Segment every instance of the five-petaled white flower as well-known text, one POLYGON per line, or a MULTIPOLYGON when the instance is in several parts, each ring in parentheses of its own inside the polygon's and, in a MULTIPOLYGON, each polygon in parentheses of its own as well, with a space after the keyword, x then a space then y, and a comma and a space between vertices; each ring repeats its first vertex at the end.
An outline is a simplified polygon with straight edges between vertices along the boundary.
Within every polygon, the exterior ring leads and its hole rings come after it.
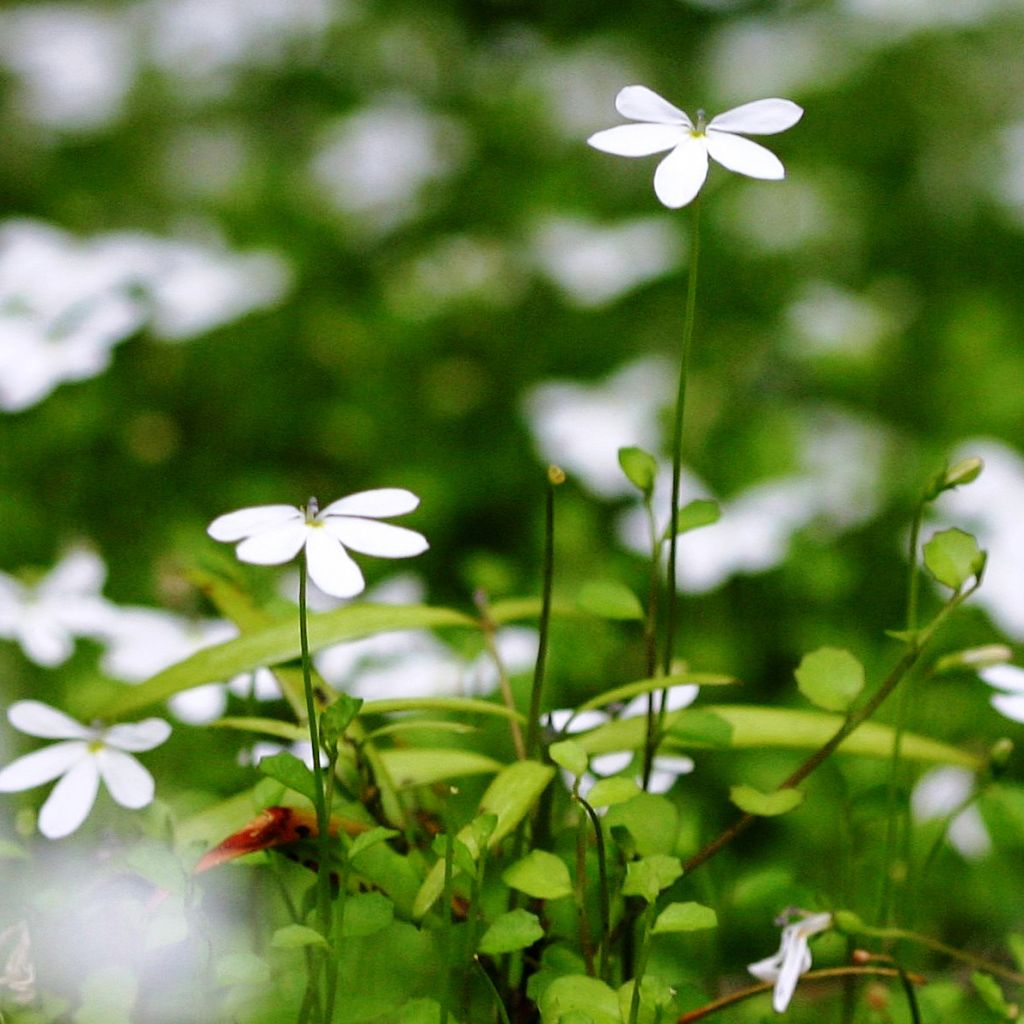
POLYGON ((32 788, 61 777, 41 809, 38 822, 41 833, 51 839, 61 838, 75 831, 87 816, 94 802, 101 778, 115 801, 125 808, 138 809, 150 804, 154 794, 153 776, 130 754, 149 750, 163 743, 170 736, 171 728, 163 719, 152 718, 133 724, 118 724, 105 728, 86 727, 56 709, 37 701, 17 701, 8 708, 8 718, 15 728, 29 735, 62 741, 19 758, 0 770, 0 792, 14 792, 32 788))
POLYGON ((832 928, 832 916, 828 913, 820 913, 803 917, 783 928, 780 947, 777 953, 770 957, 749 965, 748 970, 757 978, 766 982, 774 982, 773 1007, 777 1013, 785 1012, 795 990, 799 977, 810 969, 812 961, 808 943, 809 937, 832 928))
POLYGON ((773 98, 754 101, 729 110, 705 122, 703 112, 698 112, 696 124, 682 111, 645 86, 634 85, 623 88, 616 97, 615 105, 620 114, 638 123, 622 125, 595 133, 586 141, 595 148, 615 155, 637 157, 670 151, 657 167, 653 185, 659 200, 669 208, 682 208, 696 197, 707 176, 709 156, 728 169, 754 178, 776 180, 785 178, 784 166, 773 153, 741 135, 762 135, 778 133, 796 125, 803 113, 802 108, 789 100, 773 98))
POLYGON ((292 559, 304 548, 309 576, 321 591, 336 597, 347 598, 360 594, 365 585, 362 573, 347 552, 346 547, 367 555, 395 558, 416 556, 428 548, 427 540, 417 532, 375 520, 412 512, 420 500, 406 489, 386 488, 358 493, 338 500, 319 510, 314 498, 306 509, 285 505, 271 505, 244 509, 218 517, 208 526, 208 534, 216 540, 228 542, 241 541, 235 551, 240 560, 259 565, 281 564, 292 559))

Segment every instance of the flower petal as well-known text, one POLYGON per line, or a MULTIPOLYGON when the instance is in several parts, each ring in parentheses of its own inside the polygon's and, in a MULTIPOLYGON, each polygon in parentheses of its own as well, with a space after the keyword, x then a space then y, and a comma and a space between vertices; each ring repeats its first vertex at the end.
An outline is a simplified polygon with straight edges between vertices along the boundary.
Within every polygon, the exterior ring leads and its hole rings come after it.
MULTIPOLYGON (((60 666, 71 657, 74 650, 74 639, 65 627, 54 618, 44 615, 41 608, 26 615, 19 636, 20 643, 24 652, 28 658, 38 665, 49 668, 60 666)), ((47 610, 52 613, 52 603, 47 610)))
POLYGON ((1024 694, 1015 695, 1005 694, 999 694, 991 698, 992 706, 1001 714, 1008 718, 1017 722, 1024 723, 1024 694))
POLYGON ((779 977, 779 971, 782 960, 782 956, 781 951, 760 961, 748 965, 748 971, 755 977, 764 982, 773 982, 779 977))
POLYGON ((295 521, 272 527, 242 541, 236 548, 236 555, 241 561, 261 565, 283 564, 294 558, 302 548, 311 532, 303 518, 299 517, 295 521))
POLYGON ((131 755, 111 748, 104 748, 95 755, 98 770, 110 794, 117 803, 126 808, 137 809, 148 805, 153 799, 155 788, 154 780, 150 772, 131 755))
POLYGON ((1011 693, 1024 694, 1024 669, 1012 664, 1002 664, 987 668, 978 673, 984 682, 998 689, 1011 693))
POLYGON ((349 515, 376 518, 384 518, 409 513, 419 506, 419 498, 410 491, 399 488, 382 488, 358 493, 341 498, 325 507, 321 512, 319 518, 335 515, 349 515))
POLYGON ((757 179, 778 180, 785 178, 785 170, 780 160, 771 152, 753 141, 726 132, 716 131, 709 128, 707 132, 707 146, 710 156, 728 169, 757 179))
POLYGON ((708 152, 705 138, 686 135, 675 149, 659 164, 654 177, 654 187, 659 200, 666 206, 673 209, 685 206, 695 198, 707 177, 708 167, 708 152))
POLYGON ((340 541, 325 529, 311 529, 306 547, 307 566, 310 578, 323 591, 332 596, 346 598, 359 594, 365 587, 364 579, 358 567, 345 550, 340 541))
POLYGON ((43 738, 72 739, 90 739, 95 737, 95 731, 82 725, 62 712, 41 702, 32 700, 21 700, 11 705, 7 712, 10 723, 17 729, 25 734, 43 738))
POLYGON ((86 756, 70 769, 55 786, 41 809, 38 821, 39 831, 49 839, 61 838, 75 831, 86 818, 94 803, 99 783, 99 772, 95 756, 86 756))
POLYGON ((682 125, 689 129, 693 127, 691 120, 684 112, 647 87, 638 85, 624 87, 617 95, 615 105, 620 114, 632 120, 660 124, 673 124, 682 125))
POLYGON ((217 517, 207 528, 207 534, 217 541, 236 541, 248 536, 281 526, 292 521, 301 522, 304 518, 301 510, 294 506, 286 505, 269 505, 243 509, 217 517))
POLYGON ((65 773, 79 760, 87 755, 87 746, 82 740, 70 740, 46 747, 17 759, 0 771, 0 792, 13 792, 26 790, 45 783, 65 773))
POLYGON ((769 98, 748 103, 729 110, 712 118, 707 128, 747 134, 774 134, 790 128, 800 120, 804 112, 800 106, 788 100, 776 98, 769 98))
POLYGON ((83 549, 77 549, 68 553, 43 580, 39 587, 39 592, 51 595, 65 594, 98 593, 106 577, 106 566, 100 557, 93 552, 83 549))
POLYGON ((792 932, 787 946, 785 933, 783 940, 784 952, 782 962, 774 988, 773 1007, 778 1014, 784 1012, 788 1007, 800 976, 811 967, 811 957, 806 938, 801 934, 792 932))
POLYGON ((422 535, 412 530, 374 520, 351 517, 333 517, 324 523, 324 528, 344 545, 361 553, 378 557, 398 558, 415 556, 427 550, 429 544, 422 535))
POLYGON ((687 135, 688 129, 681 125, 651 124, 643 123, 623 125, 597 132, 588 138, 587 143, 594 148, 615 155, 630 157, 646 156, 672 149, 687 135))
POLYGON ((102 737, 104 744, 126 751, 138 752, 150 750, 166 741, 171 733, 171 726, 165 720, 158 718, 150 718, 137 723, 117 724, 105 730, 102 737))

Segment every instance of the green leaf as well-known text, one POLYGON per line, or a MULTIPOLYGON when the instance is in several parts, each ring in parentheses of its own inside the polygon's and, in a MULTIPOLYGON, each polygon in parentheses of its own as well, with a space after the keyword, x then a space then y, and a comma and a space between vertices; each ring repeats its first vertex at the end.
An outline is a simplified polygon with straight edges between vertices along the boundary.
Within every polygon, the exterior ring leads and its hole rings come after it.
POLYGON ((299 758, 288 752, 283 752, 261 759, 258 764, 258 770, 268 777, 274 779, 302 795, 315 805, 317 796, 315 780, 312 772, 299 758))
POLYGON ((397 830, 378 826, 360 834, 353 840, 348 850, 348 857, 351 862, 363 852, 380 843, 401 833, 397 830))
POLYGON ((345 693, 340 693, 335 701, 330 704, 322 713, 319 720, 320 740, 327 749, 333 751, 348 727, 358 713, 363 703, 362 699, 354 698, 345 693))
POLYGON ((298 948, 312 946, 327 948, 328 943, 320 932, 312 928, 299 924, 290 924, 277 929, 272 936, 271 945, 276 948, 298 948))
POLYGON ((803 802, 803 793, 793 788, 783 788, 767 794, 745 784, 730 787, 730 800, 744 812, 758 816, 771 817, 782 815, 794 809, 803 802))
POLYGON ((1017 1010, 1007 1002, 999 984, 989 975, 976 971, 971 974, 971 981, 980 998, 988 1008, 1003 1019, 1009 1020, 1017 1018, 1017 1010))
MULTIPOLYGON (((516 762, 502 769, 488 787, 481 799, 478 811, 479 816, 495 816, 494 827, 486 841, 488 849, 493 849, 522 821, 532 808, 555 773, 554 767, 526 760, 516 762)), ((412 907, 412 916, 418 919, 428 912, 443 890, 444 864, 439 861, 434 865, 419 889, 412 907)), ((458 837, 463 843, 475 845, 475 838, 479 825, 472 822, 459 831, 458 837)))
POLYGON ((577 603, 581 609, 600 618, 625 621, 642 620, 644 616, 643 606, 634 593, 625 585, 610 579, 590 580, 583 584, 578 592, 577 603))
MULTIPOLYGON (((109 719, 118 718, 138 711, 182 691, 204 683, 227 680, 238 674, 263 666, 276 665, 298 659, 301 653, 297 615, 289 615, 286 619, 244 632, 242 636, 222 644, 205 648, 137 686, 127 687, 110 703, 94 712, 99 717, 109 719)), ((475 619, 454 610, 442 607, 353 604, 333 611, 309 615, 309 643, 311 652, 336 643, 391 631, 448 627, 479 628, 475 619)))
POLYGON ((566 975, 553 980, 544 991, 538 1003, 543 1024, 559 1024, 571 1013, 578 1012, 585 1015, 579 1020, 587 1020, 597 1024, 621 1024, 617 993, 606 984, 598 979, 582 975, 566 975))
POLYGON ((689 932, 705 930, 717 927, 717 915, 713 909, 695 902, 676 902, 668 905, 658 916, 653 928, 653 933, 676 932, 689 932))
POLYGON ((500 704, 473 698, 449 697, 425 697, 423 698, 398 698, 364 702, 360 712, 360 716, 400 713, 411 711, 450 712, 495 716, 525 722, 525 716, 519 712, 500 704))
POLYGON ((588 757, 581 747, 572 739, 551 744, 547 751, 553 762, 578 778, 586 772, 588 765, 588 757))
POLYGON ((133 1010, 138 993, 138 983, 135 976, 127 966, 111 964, 90 972, 82 985, 80 1005, 72 1017, 74 1024, 131 1024, 133 1010))
POLYGON ((501 915, 493 922, 481 938, 478 947, 480 952, 493 956, 511 952, 528 947, 543 937, 544 933, 537 916, 523 909, 517 909, 501 915))
POLYGON ((495 773, 501 770, 502 764, 494 759, 471 750, 426 747, 418 748, 406 747, 380 751, 380 757, 395 786, 401 788, 428 785, 448 779, 470 775, 495 773))
MULTIPOLYGON (((710 712, 728 722, 732 729, 731 749, 774 749, 813 750, 819 748, 833 736, 844 722, 843 716, 816 711, 734 704, 724 705, 708 705, 700 710, 710 712)), ((590 756, 617 751, 641 749, 645 741, 646 721, 641 717, 613 721, 584 733, 575 734, 574 739, 590 756)), ((930 738, 904 732, 901 750, 903 757, 912 761, 953 764, 977 772, 983 768, 983 759, 976 755, 930 738)), ((893 730, 886 724, 870 721, 860 726, 839 746, 839 752, 886 759, 892 758, 893 730)), ((693 742, 685 744, 668 735, 661 749, 689 749, 699 745, 693 742)), ((679 716, 688 714, 689 708, 666 715, 665 729, 670 730, 679 716)))
POLYGON ((610 807, 605 816, 606 827, 621 826, 627 828, 636 845, 637 852, 642 855, 667 854, 675 849, 679 828, 679 813, 674 804, 663 796, 641 792, 631 800, 610 807))
POLYGON ((267 735, 290 742, 308 740, 309 734, 308 730, 304 725, 261 717, 247 716, 228 716, 209 723, 208 728, 225 728, 256 733, 267 735))
POLYGON ((795 672, 800 691, 812 703, 828 711, 846 712, 862 691, 865 679, 863 666, 851 653, 843 649, 825 646, 805 655, 795 672))
POLYGON ((555 899, 572 894, 572 885, 568 870, 564 862, 553 854, 540 849, 532 851, 525 857, 513 864, 503 872, 502 879, 509 887, 525 893, 532 897, 542 899, 555 899))
POLYGON ((979 548, 973 536, 960 530, 953 528, 935 534, 924 546, 924 563, 935 579, 955 591, 959 591, 968 580, 981 574, 985 564, 985 555, 979 548))
POLYGON ((629 801, 642 792, 635 780, 622 776, 597 780, 586 796, 586 802, 595 808, 607 807, 629 801))
POLYGON ((626 876, 622 888, 623 895, 633 895, 642 897, 649 903, 653 903, 660 892, 672 885, 683 873, 681 861, 675 857, 663 854, 655 854, 627 864, 626 876))
POLYGON ((1020 970, 1024 971, 1024 935, 1017 933, 1010 933, 1007 937, 1007 944, 1019 971, 1020 970))
POLYGON ((680 509, 677 524, 677 536, 717 522, 721 516, 720 506, 716 501, 708 499, 695 499, 680 509))
POLYGON ((649 498, 653 492, 654 484, 657 474, 657 463, 654 457, 639 447, 631 446, 618 449, 618 461, 626 477, 644 496, 649 498))
POLYGON ((735 684, 736 678, 716 673, 678 673, 671 675, 644 679, 621 685, 603 692, 579 705, 577 713, 629 700, 639 695, 685 685, 714 686, 735 684))
POLYGON ((389 926, 394 918, 394 903, 379 892, 370 891, 350 895, 345 899, 342 926, 342 935, 347 938, 370 936, 389 926))
POLYGON ((418 731, 443 732, 459 735, 469 735, 479 731, 478 727, 463 723, 446 720, 421 718, 398 720, 365 733, 364 741, 376 739, 385 736, 418 731))
POLYGON ((667 734, 682 743, 722 749, 730 747, 732 740, 732 726, 724 717, 706 709, 693 709, 687 708, 674 720, 667 734))
MULTIPOLYGON (((640 983, 639 1011, 636 1024, 668 1024, 676 1015, 666 1016, 662 1011, 670 1005, 675 995, 675 989, 651 971, 645 973, 640 983)), ((633 998, 636 983, 635 979, 622 984, 618 991, 620 1014, 622 1022, 629 1021, 633 998)))

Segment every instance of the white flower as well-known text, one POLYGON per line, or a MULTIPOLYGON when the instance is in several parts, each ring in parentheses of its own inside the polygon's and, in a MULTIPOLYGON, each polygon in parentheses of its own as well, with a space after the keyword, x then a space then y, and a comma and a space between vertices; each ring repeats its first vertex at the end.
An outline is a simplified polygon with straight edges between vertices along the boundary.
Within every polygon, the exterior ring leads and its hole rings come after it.
POLYGON ((44 804, 39 816, 39 829, 47 838, 57 839, 74 832, 86 818, 94 802, 101 778, 116 803, 126 808, 137 809, 148 805, 154 797, 153 776, 129 753, 149 750, 163 743, 171 733, 171 727, 162 719, 152 718, 133 724, 118 724, 105 728, 85 727, 56 709, 37 701, 15 702, 8 710, 8 718, 15 728, 29 735, 63 741, 19 758, 0 771, 0 792, 21 791, 60 778, 44 804))
POLYGON ((375 520, 411 512, 419 505, 419 499, 406 489, 387 488, 357 493, 338 500, 319 511, 313 498, 306 510, 286 505, 271 505, 244 509, 218 517, 208 528, 209 535, 220 542, 240 541, 235 552, 241 561, 263 565, 280 564, 291 560, 304 548, 310 578, 323 592, 336 597, 353 597, 364 589, 365 583, 358 567, 346 551, 346 546, 363 554, 394 558, 416 556, 428 548, 427 540, 417 532, 375 520))
POLYGON ((7 954, 3 971, 0 975, 0 992, 6 989, 15 1003, 25 1005, 33 1001, 36 997, 34 965, 31 956, 31 942, 27 924, 22 921, 0 932, 0 960, 7 954))
POLYGON ((102 560, 94 553, 82 549, 69 552, 36 586, 27 586, 11 576, 0 573, 0 637, 18 641, 27 657, 44 667, 55 667, 66 661, 73 654, 75 636, 100 636, 114 608, 99 595, 107 572, 102 560))
POLYGON ((761 981, 774 982, 773 1007, 777 1013, 785 1012, 795 990, 799 977, 810 969, 812 961, 808 943, 810 937, 832 927, 832 918, 830 913, 821 913, 804 917, 784 927, 778 952, 772 956, 750 965, 747 970, 761 981))
POLYGON ((984 681, 1000 692, 992 696, 991 701, 993 707, 1001 714, 1014 721, 1024 723, 1024 669, 1010 664, 989 667, 978 673, 984 681))
POLYGON ((594 148, 617 155, 636 157, 670 151, 655 171, 654 186, 659 200, 669 208, 682 208, 695 198, 707 177, 709 156, 728 169, 754 178, 777 180, 785 177, 783 165, 772 152, 736 133, 761 135, 781 132, 796 124, 803 114, 802 108, 789 100, 774 98, 750 102, 717 115, 705 124, 703 112, 698 112, 696 124, 682 111, 646 87, 636 85, 623 88, 616 97, 616 107, 621 115, 639 123, 619 126, 596 133, 586 141, 594 148))

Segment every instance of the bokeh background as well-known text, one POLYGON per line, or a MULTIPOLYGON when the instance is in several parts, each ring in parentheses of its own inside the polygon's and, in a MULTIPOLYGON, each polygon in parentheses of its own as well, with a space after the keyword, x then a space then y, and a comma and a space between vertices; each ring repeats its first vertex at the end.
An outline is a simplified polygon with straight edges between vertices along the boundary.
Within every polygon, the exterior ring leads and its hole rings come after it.
MULTIPOLYGON (((688 495, 717 497, 724 517, 682 546, 683 654, 694 668, 733 673, 745 683, 733 700, 798 703, 791 672, 803 652, 826 643, 851 648, 877 679, 896 654, 884 631, 904 624, 907 517, 926 480, 950 458, 979 454, 988 462, 981 481, 939 504, 935 522, 972 528, 991 555, 987 583, 939 646, 1024 641, 1024 14, 1017 0, 839 0, 817 3, 528 0, 138 0, 102 3, 6 3, 0 16, 0 569, 29 587, 72 552, 92 552, 92 592, 123 611, 118 647, 141 635, 153 661, 118 666, 110 633, 83 628, 75 650, 41 665, 21 649, 10 597, 0 652, 0 700, 33 695, 74 710, 77 695, 116 679, 140 678, 216 634, 183 572, 229 558, 203 532, 212 517, 234 508, 403 485, 423 498, 408 524, 428 535, 432 550, 409 567, 363 560, 371 584, 469 609, 477 589, 494 598, 538 592, 546 464, 557 462, 569 475, 558 496, 557 591, 570 601, 586 579, 614 576, 642 593, 647 576, 637 504, 615 461, 618 447, 637 443, 664 456, 685 293, 690 212, 661 209, 650 185, 656 159, 624 160, 589 150, 585 137, 620 121, 612 103, 620 86, 643 82, 687 110, 714 113, 754 98, 784 95, 807 110, 795 129, 766 141, 788 168, 785 183, 747 181, 714 165, 703 198, 700 289, 685 440, 688 495), (143 623, 169 636, 160 656, 143 623)), ((931 923, 992 947, 1022 918, 1018 869, 1008 867, 1024 836, 1024 799, 1009 786, 967 852, 949 849, 938 888, 972 856, 962 900, 946 900, 931 923)), ((551 654, 551 704, 565 704, 643 673, 635 627, 559 628, 551 654)), ((989 706, 990 689, 966 674, 919 688, 912 727, 979 750, 1021 728, 989 706)), ((389 687, 487 689, 487 672, 448 639, 392 653, 389 687)), ((827 886, 831 818, 764 828, 765 850, 782 851, 782 877, 827 886)), ((157 752, 154 764, 181 767, 181 784, 230 792, 242 776, 229 738, 194 731, 206 765, 157 752)), ((684 799, 714 822, 737 762, 715 754, 684 799)), ((529 666, 529 636, 509 639, 513 668, 529 666)), ((335 681, 376 692, 346 659, 335 681)), ((4 727, 0 747, 5 760, 29 747, 4 727)), ((274 601, 273 572, 245 576, 274 601)), ((748 767, 777 774, 788 762, 776 755, 748 767)))

